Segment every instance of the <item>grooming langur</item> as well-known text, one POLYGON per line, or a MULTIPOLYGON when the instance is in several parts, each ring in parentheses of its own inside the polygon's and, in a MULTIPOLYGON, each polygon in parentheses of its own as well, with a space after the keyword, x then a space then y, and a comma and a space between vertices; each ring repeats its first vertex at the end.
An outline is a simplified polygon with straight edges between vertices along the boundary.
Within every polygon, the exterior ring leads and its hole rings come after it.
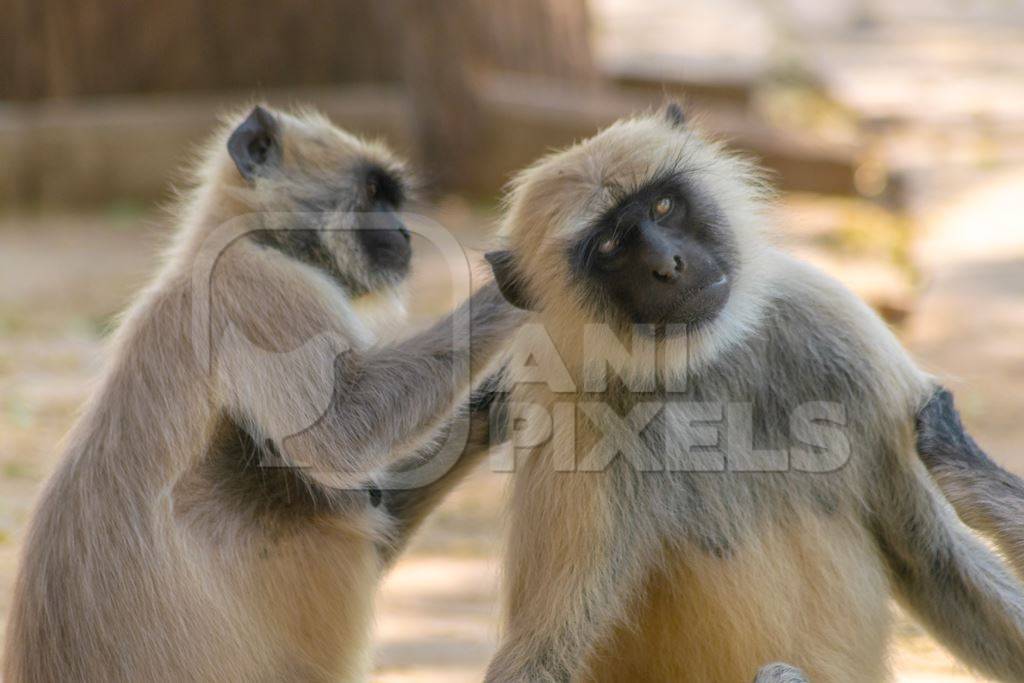
POLYGON ((1024 480, 1005 470, 989 458, 964 428, 955 407, 952 393, 940 388, 917 415, 917 451, 931 474, 964 522, 993 541, 1019 575, 1024 577, 1024 480))
MULTIPOLYGON (((428 506, 404 505, 394 518, 369 480, 389 479, 376 474, 445 419, 504 344, 521 317, 491 284, 433 328, 392 346, 375 346, 363 301, 395 302, 410 261, 409 235, 396 213, 402 202, 407 173, 382 146, 361 141, 315 115, 287 115, 257 107, 238 126, 224 131, 206 153, 194 192, 183 205, 178 241, 160 275, 125 316, 103 381, 68 438, 65 456, 43 493, 28 535, 7 628, 4 670, 7 683, 151 681, 329 681, 361 679, 366 674, 373 593, 386 559, 428 506), (470 329, 472 346, 461 350, 452 340, 462 321, 470 329)), ((448 476, 423 491, 432 501, 454 481, 448 476)), ((486 447, 485 420, 470 426, 478 448, 486 447)))
POLYGON ((488 255, 500 287, 511 301, 534 312, 512 346, 510 368, 513 444, 535 447, 516 462, 505 573, 505 625, 502 642, 489 668, 488 681, 746 681, 767 661, 782 660, 801 667, 810 681, 863 683, 885 679, 892 593, 966 664, 1000 680, 1024 680, 1024 595, 1015 577, 958 522, 914 454, 913 417, 934 389, 876 314, 833 279, 775 249, 764 234, 764 193, 752 166, 703 139, 672 105, 662 114, 626 120, 521 172, 511 188, 503 230, 505 249, 488 255))

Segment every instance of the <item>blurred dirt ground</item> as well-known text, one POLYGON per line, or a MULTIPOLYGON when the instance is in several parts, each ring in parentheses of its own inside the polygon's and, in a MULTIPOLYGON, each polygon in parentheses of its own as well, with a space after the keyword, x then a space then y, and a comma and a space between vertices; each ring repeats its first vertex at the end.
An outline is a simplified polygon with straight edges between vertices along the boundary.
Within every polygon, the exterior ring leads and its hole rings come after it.
MULTIPOLYGON (((0 614, 6 611, 21 534, 40 486, 59 454, 59 444, 103 362, 103 342, 121 310, 152 271, 164 231, 159 218, 117 209, 104 214, 23 216, 0 219, 0 614)), ((896 259, 873 256, 872 250, 846 248, 814 236, 822 212, 834 217, 838 209, 789 199, 780 214, 796 250, 833 271, 870 299, 884 302, 887 295, 912 303, 900 333, 922 362, 956 389, 967 422, 997 459, 1018 472, 1024 472, 1024 458, 1016 447, 1024 441, 1024 351, 1024 229, 1019 212, 1024 187, 1024 169, 991 177, 951 194, 921 216, 909 242, 880 247, 889 255, 896 248, 904 255, 896 259)), ((497 634, 497 558, 501 537, 500 496, 503 478, 482 468, 436 513, 380 591, 376 681, 478 681, 497 634)), ((899 681, 973 681, 913 623, 900 616, 893 664, 899 681)), ((439 259, 426 248, 418 258, 413 285, 415 318, 425 319, 451 305, 446 288, 437 275, 439 259)), ((491 214, 450 201, 436 217, 472 247, 485 243, 491 214)))

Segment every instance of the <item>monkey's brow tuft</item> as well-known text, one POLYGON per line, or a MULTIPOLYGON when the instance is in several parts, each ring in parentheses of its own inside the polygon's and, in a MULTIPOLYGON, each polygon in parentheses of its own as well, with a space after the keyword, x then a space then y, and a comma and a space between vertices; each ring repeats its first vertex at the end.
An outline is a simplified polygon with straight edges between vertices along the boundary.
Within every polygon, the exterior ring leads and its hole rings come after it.
POLYGON ((614 184, 609 186, 609 193, 612 203, 604 213, 605 216, 620 211, 641 198, 652 198, 662 193, 679 193, 687 187, 685 170, 675 164, 657 171, 643 178, 633 178, 631 182, 614 184))
POLYGON ((621 214, 637 204, 650 203, 665 195, 685 198, 689 193, 685 174, 681 168, 673 166, 657 172, 642 180, 639 180, 627 185, 615 185, 608 187, 611 200, 610 206, 592 223, 592 229, 606 228, 610 225, 617 225, 621 214))

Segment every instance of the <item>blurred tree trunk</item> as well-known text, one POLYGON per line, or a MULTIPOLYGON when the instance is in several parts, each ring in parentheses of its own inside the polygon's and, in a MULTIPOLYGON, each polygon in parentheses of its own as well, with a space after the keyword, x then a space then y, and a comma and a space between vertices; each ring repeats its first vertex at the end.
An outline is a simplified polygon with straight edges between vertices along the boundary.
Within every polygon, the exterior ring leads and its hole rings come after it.
POLYGON ((472 185, 473 157, 479 153, 482 131, 478 94, 481 80, 494 71, 509 71, 570 80, 590 80, 595 74, 589 36, 586 0, 517 0, 513 2, 488 0, 395 0, 394 11, 402 27, 403 79, 409 94, 421 161, 440 191, 472 185))
POLYGON ((590 49, 586 0, 257 0, 240 3, 229 0, 0 0, 0 64, 0 99, 31 100, 115 94, 259 89, 280 87, 364 82, 405 84, 421 163, 441 190, 468 187, 482 134, 479 87, 489 72, 515 72, 569 80, 591 79, 595 72, 590 49))
POLYGON ((381 11, 381 3, 364 0, 249 0, 243 3, 227 0, 0 0, 0 64, 0 99, 26 100, 124 93, 177 92, 397 80, 402 76, 391 17, 381 11))

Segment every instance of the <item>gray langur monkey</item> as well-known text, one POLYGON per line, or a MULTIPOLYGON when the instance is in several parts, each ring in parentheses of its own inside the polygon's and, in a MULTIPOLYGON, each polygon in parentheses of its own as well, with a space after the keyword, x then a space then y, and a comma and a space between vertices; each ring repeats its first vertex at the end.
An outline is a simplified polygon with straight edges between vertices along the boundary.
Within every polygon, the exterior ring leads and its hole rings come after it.
MULTIPOLYGON (((382 146, 355 138, 314 113, 288 114, 259 107, 232 120, 206 149, 193 190, 181 204, 176 242, 161 273, 126 313, 102 380, 67 439, 64 457, 43 491, 27 535, 7 628, 3 670, 6 683, 363 680, 367 675, 373 597, 381 571, 420 519, 476 457, 421 491, 385 491, 399 456, 428 457, 436 430, 456 430, 450 412, 486 411, 486 396, 467 408, 464 395, 488 370, 522 317, 491 284, 430 329, 387 347, 376 342, 372 322, 400 311, 400 286, 410 266, 409 232, 398 217, 409 179, 403 165, 382 146), (453 341, 461 321, 472 336, 463 349, 453 341)), ((486 420, 469 424, 470 448, 486 448, 486 420)))
POLYGON ((518 175, 511 186, 502 231, 503 249, 487 255, 500 287, 512 302, 533 312, 509 351, 511 441, 519 447, 510 502, 510 534, 505 555, 504 630, 486 679, 494 683, 553 681, 749 681, 764 662, 784 661, 800 667, 811 681, 861 683, 886 680, 892 595, 965 664, 990 677, 1024 682, 1024 593, 1018 579, 960 523, 914 453, 914 416, 933 392, 933 381, 916 367, 877 314, 832 278, 786 255, 769 239, 766 193, 753 165, 701 136, 674 105, 663 112, 620 121, 588 140, 546 157, 518 175))
POLYGON ((917 415, 917 452, 927 468, 962 520, 969 526, 992 540, 1020 577, 1024 577, 1024 480, 1002 468, 983 451, 965 429, 957 412, 952 394, 940 387, 917 415))

